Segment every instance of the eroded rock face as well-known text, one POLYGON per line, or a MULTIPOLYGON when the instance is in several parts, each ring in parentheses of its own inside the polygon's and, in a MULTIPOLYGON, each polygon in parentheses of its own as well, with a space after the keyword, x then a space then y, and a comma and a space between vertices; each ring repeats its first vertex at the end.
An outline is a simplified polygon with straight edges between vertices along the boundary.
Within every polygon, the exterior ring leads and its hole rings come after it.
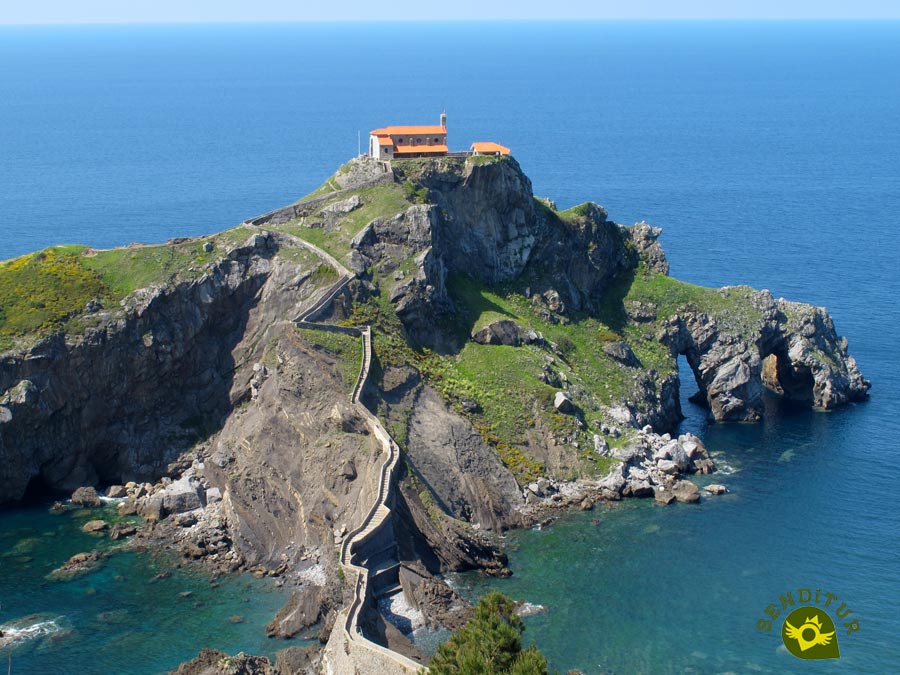
POLYGON ((661 228, 652 226, 642 221, 630 228, 630 239, 637 249, 639 254, 649 269, 668 275, 669 265, 664 251, 658 240, 662 232, 661 228))
POLYGON ((426 386, 416 398, 410 419, 407 458, 420 477, 440 499, 442 507, 455 518, 473 523, 486 530, 499 531, 520 523, 518 508, 521 504, 521 492, 511 472, 502 464, 495 450, 488 446, 468 420, 454 412, 431 388, 426 386))
POLYGON ((328 605, 325 601, 327 594, 323 587, 306 585, 294 592, 285 606, 280 609, 273 620, 266 627, 267 636, 287 639, 295 636, 317 623, 328 605))
POLYGON ((464 600, 444 581, 434 576, 419 563, 404 563, 399 570, 399 582, 407 599, 424 615, 428 625, 432 627, 441 627, 453 630, 461 628, 472 616, 471 606, 464 600))
POLYGON ((232 349, 245 333, 248 310, 273 269, 271 258, 277 246, 271 237, 255 235, 244 245, 234 249, 202 278, 172 286, 142 289, 122 300, 123 311, 96 317, 100 324, 81 335, 53 334, 23 353, 5 355, 0 366, 0 394, 6 414, 0 417, 0 503, 20 499, 33 478, 45 489, 70 490, 82 485, 159 477, 170 460, 197 439, 190 420, 223 418, 233 403, 228 396, 235 363, 232 349))
POLYGON ((378 482, 380 446, 350 405, 339 362, 332 356, 307 346, 289 323, 273 324, 258 348, 272 351, 256 354, 252 360, 266 359, 272 364, 268 377, 259 385, 257 397, 231 415, 204 455, 204 475, 211 485, 220 489, 223 515, 236 548, 249 563, 278 566, 284 561, 294 561, 305 551, 329 550, 333 544, 333 531, 344 526, 351 528, 361 521, 373 499, 378 482))
POLYGON ((705 312, 688 312, 670 317, 658 338, 675 353, 686 355, 714 419, 725 421, 754 421, 761 418, 763 407, 763 360, 775 354, 775 367, 769 366, 766 379, 788 398, 805 402, 819 409, 830 410, 846 403, 865 399, 870 383, 862 377, 855 360, 847 351, 847 342, 837 334, 832 320, 825 309, 774 298, 769 292, 726 288, 719 291, 726 299, 733 293, 747 293, 755 313, 730 323, 705 312))
POLYGON ((449 271, 465 271, 487 284, 495 284, 515 278, 525 266, 545 226, 535 207, 530 180, 523 174, 514 160, 479 165, 449 161, 436 161, 422 167, 412 178, 429 190, 429 199, 437 208, 436 230, 431 243, 449 271))
POLYGON ((577 311, 590 305, 621 271, 635 263, 625 243, 629 236, 623 228, 608 220, 606 210, 595 204, 586 204, 571 221, 563 221, 551 211, 536 207, 530 181, 513 159, 483 164, 444 160, 402 169, 411 173, 398 177, 428 188, 428 203, 412 206, 404 213, 388 220, 375 219, 352 242, 351 266, 357 274, 377 263, 386 271, 415 255, 415 270, 397 277, 389 296, 412 339, 427 344, 434 338, 433 323, 441 316, 454 310, 445 286, 448 274, 464 274, 491 286, 519 278, 530 267, 543 286, 534 290, 553 294, 547 301, 551 312, 577 311))
POLYGON ((438 211, 434 205, 412 205, 408 210, 389 219, 376 218, 355 236, 351 243, 350 268, 359 275, 372 265, 383 265, 386 271, 393 271, 399 263, 411 257, 415 257, 413 270, 405 273, 397 269, 396 283, 389 291, 390 299, 404 323, 421 338, 425 340, 427 330, 436 315, 454 310, 446 288, 447 269, 442 257, 435 252, 433 245, 438 222, 438 211))
POLYGON ((277 670, 266 657, 253 656, 242 653, 232 656, 220 651, 212 649, 203 649, 196 658, 179 666, 169 675, 281 675, 281 671, 277 670))

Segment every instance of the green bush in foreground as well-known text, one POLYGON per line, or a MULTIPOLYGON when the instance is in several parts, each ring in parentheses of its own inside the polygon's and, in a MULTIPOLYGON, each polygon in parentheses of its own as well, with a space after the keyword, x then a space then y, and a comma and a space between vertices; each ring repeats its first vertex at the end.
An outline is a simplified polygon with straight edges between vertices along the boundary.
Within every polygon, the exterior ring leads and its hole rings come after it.
POLYGON ((514 612, 514 603, 500 592, 492 591, 478 601, 472 618, 445 642, 439 646, 429 666, 430 675, 547 675, 547 660, 533 645, 523 650, 522 643, 523 622, 514 612))

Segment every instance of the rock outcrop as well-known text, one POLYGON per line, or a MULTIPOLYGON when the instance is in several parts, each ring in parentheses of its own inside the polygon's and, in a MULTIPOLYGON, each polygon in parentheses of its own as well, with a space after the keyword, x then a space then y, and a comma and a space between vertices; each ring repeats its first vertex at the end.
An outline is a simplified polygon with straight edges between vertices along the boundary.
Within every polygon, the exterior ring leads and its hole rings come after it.
POLYGON ((528 267, 534 270, 537 292, 553 291, 557 310, 566 307, 576 311, 590 306, 619 273, 633 264, 622 228, 608 219, 606 211, 594 203, 583 205, 570 220, 564 220, 534 200, 530 181, 514 160, 485 164, 441 160, 403 169, 399 177, 427 189, 428 203, 414 206, 389 220, 375 219, 352 240, 351 268, 357 273, 391 260, 384 269, 389 271, 409 257, 415 258, 415 272, 404 275, 390 291, 390 298, 411 337, 425 345, 436 339, 433 323, 454 310, 446 288, 448 274, 465 274, 491 286, 519 278, 528 267))
POLYGON ((64 491, 100 482, 121 483, 126 479, 154 478, 162 474, 167 463, 197 440, 196 425, 200 419, 219 424, 235 402, 229 398, 237 355, 232 352, 247 330, 248 311, 258 300, 257 294, 273 271, 272 257, 278 247, 273 237, 259 234, 243 245, 235 248, 209 272, 193 282, 139 290, 124 299, 120 313, 101 312, 95 318, 100 324, 81 335, 52 334, 23 353, 6 354, 0 361, 0 429, 0 503, 21 498, 32 480, 40 489, 64 491))
POLYGON ((668 318, 658 338, 675 353, 685 355, 695 374, 702 398, 709 406, 711 417, 721 421, 754 421, 760 419, 763 409, 763 362, 769 358, 768 382, 771 387, 789 399, 802 402, 824 410, 830 410, 852 401, 864 400, 871 385, 862 376, 853 357, 848 353, 846 340, 837 335, 832 319, 824 309, 773 298, 769 292, 725 287, 719 293, 725 298, 738 293, 754 311, 732 321, 724 317, 701 311, 688 311, 668 318))
MULTIPOLYGON (((669 272, 657 229, 642 222, 628 229, 610 221, 604 208, 590 202, 561 213, 534 199, 528 179, 512 158, 482 163, 447 159, 406 164, 394 177, 381 163, 357 162, 336 178, 340 191, 273 212, 272 226, 308 217, 331 236, 353 221, 354 227, 340 246, 356 279, 340 268, 335 300, 320 308, 334 325, 325 343, 362 317, 375 320, 374 357, 364 399, 404 449, 385 503, 391 518, 378 532, 381 561, 433 625, 458 626, 465 618, 464 604, 435 574, 477 568, 499 575, 510 573, 495 536, 508 528, 544 522, 546 509, 572 507, 588 510, 598 501, 649 497, 661 504, 698 502, 702 493, 687 476, 714 472, 716 466, 699 438, 668 435, 681 417, 675 356, 685 355, 714 420, 755 420, 762 414, 762 387, 825 410, 865 398, 869 387, 825 310, 774 298, 767 292, 731 287, 672 304, 665 293, 628 296, 629 284, 645 274, 650 286, 669 272), (503 439, 485 417, 495 380, 454 382, 443 357, 459 354, 463 346, 534 359, 526 362, 537 386, 511 421, 519 438, 503 439), (449 280, 463 276, 498 292, 517 286, 515 312, 491 306, 486 322, 471 314, 449 280), (375 216, 362 229, 359 215, 372 204, 354 188, 408 181, 408 202, 394 185, 398 211, 375 216), (581 461, 613 468, 603 478, 560 479, 578 472, 581 461), (591 325, 577 340, 543 337, 581 322, 591 325), (608 367, 606 382, 579 378, 574 367, 608 367), (588 387, 606 388, 605 397, 591 395, 588 387), (579 365, 578 350, 591 353, 579 365)), ((287 321, 329 295, 334 273, 321 274, 292 234, 261 231, 225 253, 198 278, 135 291, 113 312, 92 307, 92 326, 80 335, 55 333, 25 351, 0 357, 0 504, 28 494, 110 483, 122 516, 140 514, 155 537, 176 542, 186 558, 207 560, 223 572, 247 568, 257 575, 284 575, 302 589, 268 627, 272 636, 302 635, 319 622, 330 628, 341 600, 334 549, 362 521, 380 488, 380 445, 367 424, 368 412, 347 401, 359 364, 315 342, 287 321)), ((314 660, 296 652, 277 661, 206 652, 178 673, 279 673, 314 660)), ((50 577, 66 579, 102 563, 100 553, 75 556, 50 577)), ((367 604, 365 626, 399 644, 408 643, 367 604)), ((75 504, 99 505, 100 497, 91 486, 72 495, 75 504)), ((113 539, 133 535, 133 525, 116 524, 113 539)))

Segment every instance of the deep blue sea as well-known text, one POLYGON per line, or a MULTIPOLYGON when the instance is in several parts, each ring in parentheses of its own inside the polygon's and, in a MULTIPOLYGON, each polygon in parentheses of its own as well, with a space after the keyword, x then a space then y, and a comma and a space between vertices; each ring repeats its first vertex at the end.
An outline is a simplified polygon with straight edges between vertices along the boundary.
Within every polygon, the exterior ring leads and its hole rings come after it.
MULTIPOLYGON (((761 425, 706 425, 702 413, 685 402, 685 428, 694 430, 733 472, 717 476, 733 493, 691 508, 632 503, 566 518, 547 530, 510 534, 513 578, 489 582, 471 574, 456 580, 467 594, 495 587, 548 609, 526 620, 526 636, 546 652, 554 669, 580 668, 585 674, 730 673, 900 673, 900 525, 898 440, 900 436, 900 300, 900 22, 416 24, 355 24, 150 27, 0 28, 0 259, 64 241, 108 246, 216 231, 309 193, 357 150, 357 133, 390 123, 434 123, 446 108, 450 146, 463 150, 474 140, 494 140, 510 147, 540 194, 564 207, 589 199, 602 203, 619 223, 642 220, 662 226, 673 275, 705 286, 744 283, 828 308, 873 387, 871 401, 832 414, 773 410, 761 425), (778 626, 766 635, 755 627, 766 606, 788 591, 806 587, 834 594, 852 610, 861 630, 839 631, 840 661, 800 661, 779 648, 778 626)), ((0 557, 0 623, 33 611, 70 617, 71 639, 91 645, 96 616, 73 605, 81 592, 51 593, 9 562, 33 555, 0 557)), ((158 662, 131 662, 129 640, 105 647, 126 673, 155 673, 192 655, 207 639, 167 641, 195 611, 173 600, 158 609, 158 662)), ((13 673, 110 673, 62 639, 15 655, 13 673)), ((48 526, 43 512, 0 512, 0 542, 41 537, 48 526)), ((226 646, 259 649, 262 618, 226 646)), ((103 608, 115 612, 121 598, 109 592, 103 608)))

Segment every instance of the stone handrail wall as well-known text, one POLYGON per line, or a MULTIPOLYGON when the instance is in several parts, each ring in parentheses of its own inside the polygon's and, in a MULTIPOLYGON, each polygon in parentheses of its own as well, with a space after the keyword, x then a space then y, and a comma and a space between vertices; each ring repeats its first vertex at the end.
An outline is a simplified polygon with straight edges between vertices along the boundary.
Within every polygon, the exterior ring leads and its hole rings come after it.
POLYGON ((301 323, 308 324, 313 327, 319 327, 312 321, 323 311, 325 310, 344 289, 350 281, 350 276, 343 276, 324 293, 320 299, 310 307, 293 319, 293 323, 301 323))
MULTIPOLYGON (((341 276, 312 306, 299 314, 292 322, 299 327, 349 334, 362 337, 363 358, 351 398, 352 403, 382 447, 384 458, 379 470, 379 480, 375 499, 362 523, 344 537, 340 550, 340 563, 344 570, 355 576, 353 601, 348 609, 338 617, 326 648, 324 659, 328 664, 327 671, 332 675, 387 675, 394 673, 405 675, 416 675, 424 670, 421 664, 368 639, 361 632, 358 624, 360 613, 365 603, 370 600, 369 570, 355 561, 355 554, 387 521, 390 511, 387 505, 394 471, 400 456, 399 447, 376 417, 361 403, 361 396, 367 382, 372 360, 371 328, 367 326, 352 327, 313 323, 313 319, 326 309, 346 287, 353 276, 338 260, 318 247, 299 238, 280 233, 329 263, 341 276)), ((296 208, 311 205, 316 199, 302 204, 294 205, 248 220, 243 224, 257 227, 274 220, 270 216, 290 210, 296 214, 296 208)))
POLYGON ((330 200, 347 192, 349 190, 344 189, 335 191, 319 197, 281 207, 272 211, 265 213, 244 221, 244 225, 260 227, 269 224, 282 224, 294 219, 304 216, 310 215, 313 210, 318 206, 330 200))

